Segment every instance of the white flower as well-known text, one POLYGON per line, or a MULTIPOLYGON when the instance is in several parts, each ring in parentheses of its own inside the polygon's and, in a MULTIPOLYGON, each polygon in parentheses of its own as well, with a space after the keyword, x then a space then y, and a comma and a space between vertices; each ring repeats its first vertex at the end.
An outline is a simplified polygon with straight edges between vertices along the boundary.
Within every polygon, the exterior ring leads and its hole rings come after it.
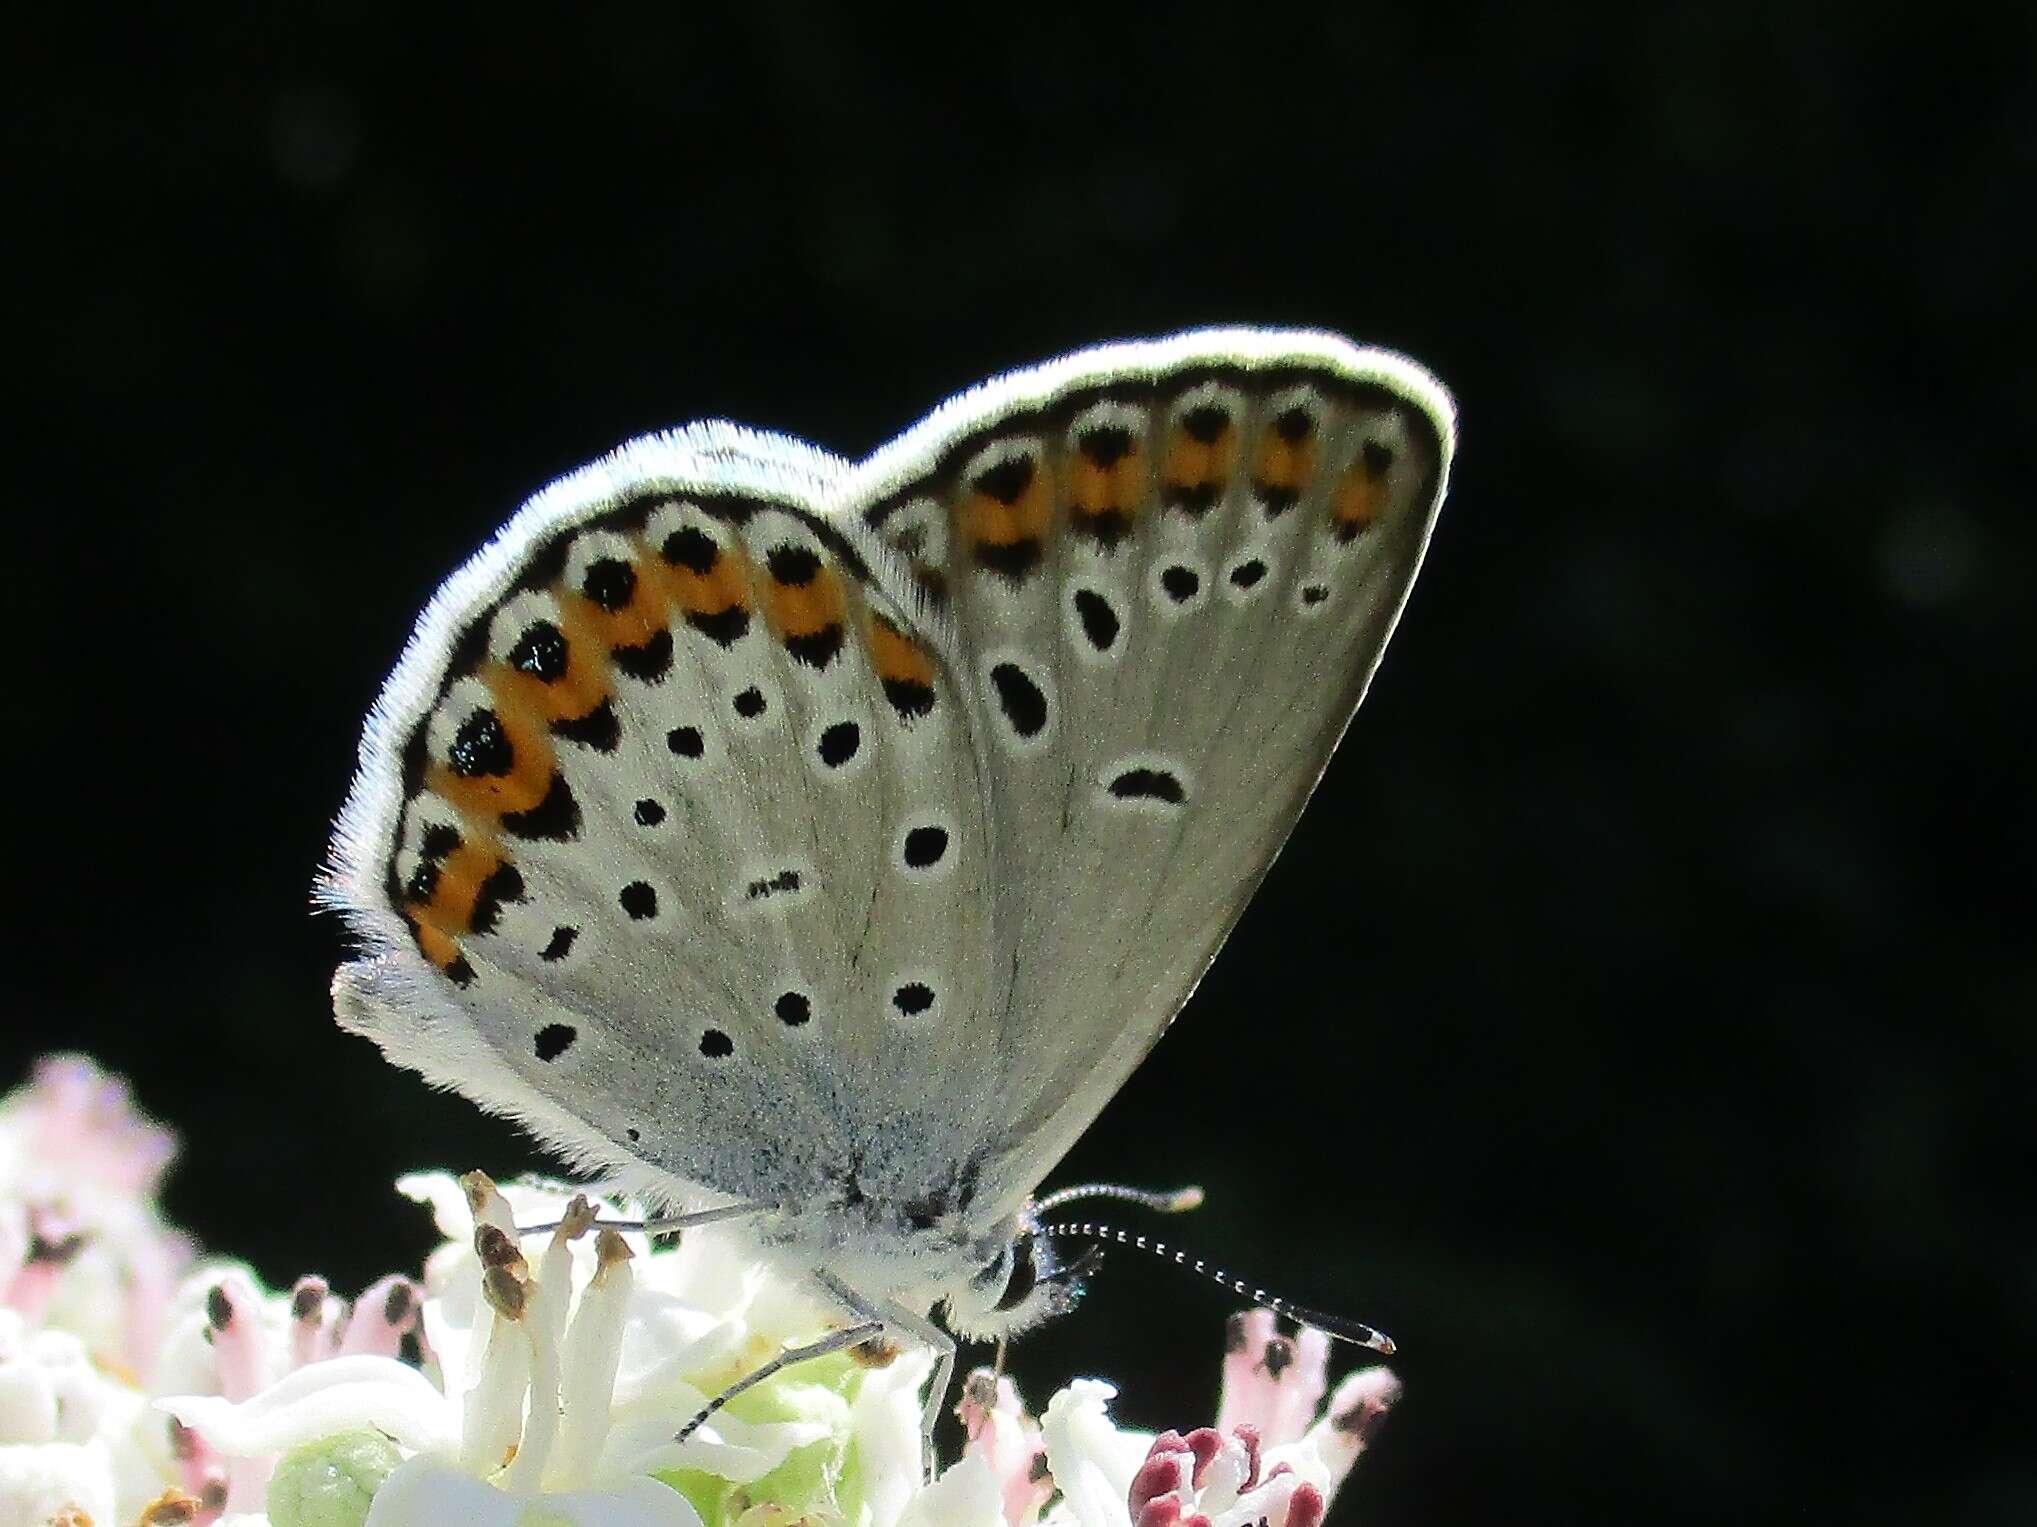
POLYGON ((445 1238, 417 1278, 385 1276, 349 1305, 315 1276, 272 1294, 242 1265, 207 1260, 172 1286, 181 1241, 160 1224, 152 1193, 171 1146, 88 1061, 47 1063, 32 1086, 0 1104, 0 1409, 0 1527, 173 1527, 1187 1527, 1314 1527, 1399 1389, 1382 1367, 1349 1377, 1323 1407, 1328 1341, 1318 1332, 1282 1337, 1264 1311, 1233 1320, 1217 1427, 1154 1435, 1118 1428, 1109 1415, 1110 1385, 1080 1379, 1055 1395, 1035 1422, 1009 1379, 979 1369, 962 1386, 965 1455, 930 1485, 921 1479, 920 1407, 932 1354, 873 1345, 790 1367, 740 1395, 681 1443, 677 1431, 736 1380, 844 1318, 750 1260, 739 1240, 697 1229, 670 1245, 598 1225, 589 1201, 558 1185, 419 1174, 398 1187, 431 1209, 445 1238))
POLYGON ((337 1355, 298 1369, 250 1396, 185 1394, 161 1402, 208 1449, 267 1478, 279 1455, 366 1430, 388 1437, 406 1459, 379 1487, 369 1519, 375 1526, 444 1521, 451 1501, 487 1501, 504 1513, 550 1513, 561 1520, 652 1525, 699 1520, 693 1500, 720 1509, 748 1505, 744 1490, 765 1481, 809 1504, 838 1486, 854 1454, 871 1527, 892 1527, 917 1486, 917 1395, 930 1365, 915 1355, 865 1375, 851 1362, 803 1365, 725 1409, 683 1443, 674 1434, 722 1388, 819 1325, 819 1314, 696 1232, 673 1251, 652 1251, 643 1237, 594 1228, 588 1201, 529 1184, 498 1189, 476 1173, 460 1184, 438 1175, 405 1179, 403 1190, 430 1205, 449 1241, 428 1259, 419 1308, 424 1370, 385 1355, 337 1355), (513 1231, 517 1223, 561 1222, 529 1264, 513 1231), (794 1456, 828 1443, 802 1479, 794 1456))
POLYGON ((159 1487, 169 1468, 168 1444, 159 1420, 138 1390, 100 1371, 79 1336, 60 1331, 31 1332, 19 1311, 0 1309, 0 1527, 39 1527, 69 1511, 92 1522, 112 1522, 121 1503, 145 1499, 159 1487))

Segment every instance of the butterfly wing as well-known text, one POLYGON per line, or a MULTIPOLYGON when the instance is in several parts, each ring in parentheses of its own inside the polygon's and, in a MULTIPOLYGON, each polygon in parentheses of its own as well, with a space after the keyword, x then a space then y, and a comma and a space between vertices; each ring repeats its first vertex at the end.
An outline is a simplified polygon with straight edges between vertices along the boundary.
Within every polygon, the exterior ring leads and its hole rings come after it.
POLYGON ((985 1004, 1001 1084, 977 1200, 985 1217, 1014 1208, 1075 1140, 1180 1009, 1282 845, 1363 695, 1405 601, 1444 491, 1452 439, 1452 409, 1440 386, 1412 363, 1320 334, 1221 330, 1090 350, 959 397, 836 485, 837 496, 903 557, 951 622, 951 660, 974 710, 990 801, 993 942, 999 956, 985 1004))
MULTIPOLYGON (((371 717, 325 890, 367 948, 335 983, 339 1019, 427 1077, 519 1119, 565 1154, 665 1203, 717 1196, 797 1204, 835 1184, 876 1198, 914 1184, 856 1179, 868 1119, 921 1134, 918 1159, 959 1161, 970 1154, 978 1115, 944 1097, 920 1108, 920 1039, 957 992, 989 985, 987 813, 965 711, 938 644, 916 625, 910 577, 861 526, 820 512, 843 464, 791 440, 710 426, 639 442, 539 495, 437 595, 371 717)), ((988 1038, 969 1029, 946 1042, 954 1066, 993 1077, 988 1038)))

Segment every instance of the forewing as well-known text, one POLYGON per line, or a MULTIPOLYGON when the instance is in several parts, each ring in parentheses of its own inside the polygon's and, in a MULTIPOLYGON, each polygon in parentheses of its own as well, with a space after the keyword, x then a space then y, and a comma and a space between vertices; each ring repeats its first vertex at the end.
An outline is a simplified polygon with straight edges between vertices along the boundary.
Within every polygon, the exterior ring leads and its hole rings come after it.
POLYGON ((854 1172, 863 1122, 881 1115, 932 1160, 964 1160, 976 1120, 942 1105, 919 1108, 927 1035, 937 1032, 962 1067, 992 1075, 990 1038, 978 1027, 934 1028, 988 981, 988 851, 980 780, 954 678, 914 617, 910 579, 896 567, 884 592, 886 552, 856 522, 832 522, 820 507, 841 464, 797 443, 720 426, 640 442, 540 494, 435 600, 372 716, 326 889, 368 948, 335 986, 339 1018, 424 1075, 520 1119, 575 1158, 669 1200, 699 1194, 803 1203, 854 1172))
POLYGON ((978 1203, 985 1214, 1014 1205, 1068 1148, 1182 1006, 1290 831, 1364 692, 1414 579, 1444 487, 1453 427, 1446 394, 1413 364, 1324 335, 1226 330, 1094 350, 992 383, 951 403, 839 485, 839 497, 904 558, 951 623, 955 664, 968 688, 989 787, 995 968, 986 1002, 1001 1098, 978 1203))

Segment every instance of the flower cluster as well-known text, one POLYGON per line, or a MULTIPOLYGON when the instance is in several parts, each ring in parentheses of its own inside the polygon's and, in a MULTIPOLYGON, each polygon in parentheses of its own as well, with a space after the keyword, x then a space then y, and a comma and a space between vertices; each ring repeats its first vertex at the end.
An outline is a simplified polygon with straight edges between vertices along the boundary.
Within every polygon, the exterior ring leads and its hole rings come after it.
POLYGON ((273 1294, 235 1263, 199 1261, 158 1220, 152 1194, 173 1143, 132 1111, 124 1090, 79 1059, 48 1061, 0 1113, 0 1527, 210 1527, 707 1527, 1246 1527, 1314 1527, 1399 1388, 1384 1368, 1353 1374, 1324 1403, 1328 1342, 1314 1331, 1284 1338, 1264 1311, 1234 1319, 1216 1426, 1155 1437, 1116 1426, 1107 1384, 1077 1380, 1033 1417, 1009 1379, 980 1369, 961 1386, 964 1455, 930 1484, 922 1479, 918 1414, 931 1356, 870 1346, 796 1365, 743 1393, 682 1442, 675 1434, 708 1400, 785 1348, 826 1330, 831 1312, 742 1256, 739 1242, 705 1230, 666 1244, 598 1223, 635 1215, 631 1204, 595 1206, 566 1187, 421 1173, 397 1186, 431 1211, 444 1238, 417 1278, 390 1275, 348 1304, 315 1277, 273 1294))

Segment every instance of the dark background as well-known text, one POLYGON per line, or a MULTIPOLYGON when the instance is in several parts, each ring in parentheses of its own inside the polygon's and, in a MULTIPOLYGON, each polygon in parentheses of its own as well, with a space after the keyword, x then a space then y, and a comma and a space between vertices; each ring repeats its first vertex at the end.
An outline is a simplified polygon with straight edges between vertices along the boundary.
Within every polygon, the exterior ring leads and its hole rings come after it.
MULTIPOLYGON (((1464 426, 1450 506, 1394 653, 1299 833, 1194 1004, 1061 1174, 1209 1185, 1191 1244, 1396 1333, 1408 1394, 1337 1514, 1343 1521, 2029 1521, 2036 1512, 2037 1213, 2033 1213, 2029 720, 2030 248, 2013 227, 2037 157, 2032 25, 2019 7, 1430 8, 1232 6, 891 24, 858 7, 672 5, 453 22, 363 4, 318 20, 212 5, 173 21, 44 20, 9 37, 11 543, 5 1075, 54 1045, 90 1049, 185 1135, 173 1214, 277 1283, 317 1267, 348 1288, 420 1256, 428 1230, 385 1186, 403 1168, 534 1161, 506 1128, 392 1070, 326 1016, 339 932, 305 905, 364 709, 433 585, 533 488, 632 433, 719 413, 860 453, 976 377, 1092 341, 1220 320, 1327 325, 1419 356, 1456 391, 1464 426)), ((1120 1254, 1079 1314, 1018 1349, 1017 1373, 1036 1399, 1079 1369, 1113 1376, 1130 1421, 1188 1425, 1210 1416, 1225 1296, 1120 1254)))

